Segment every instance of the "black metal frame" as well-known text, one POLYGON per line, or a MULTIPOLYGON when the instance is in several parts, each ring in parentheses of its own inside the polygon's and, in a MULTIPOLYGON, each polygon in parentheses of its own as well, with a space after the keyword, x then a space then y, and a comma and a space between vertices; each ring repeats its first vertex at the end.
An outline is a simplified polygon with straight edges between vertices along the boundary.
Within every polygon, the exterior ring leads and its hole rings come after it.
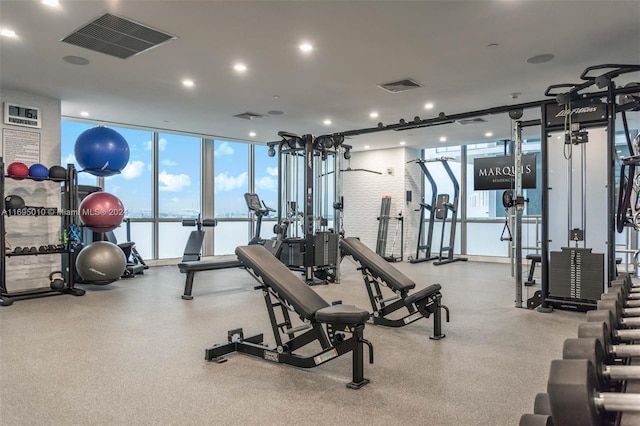
POLYGON ((415 257, 410 259, 410 263, 415 263, 433 260, 439 258, 431 255, 433 233, 437 199, 437 185, 431 174, 426 167, 424 159, 417 159, 412 161, 418 163, 431 186, 432 191, 431 204, 425 204, 424 197, 420 203, 420 213, 419 230, 415 257), (426 244, 423 244, 424 238, 424 230, 425 210, 429 210, 429 221, 426 244), (420 254, 424 249, 425 256, 421 258, 420 254))
POLYGON ((455 237, 458 212, 459 198, 459 184, 448 163, 446 158, 437 159, 437 161, 441 162, 454 187, 454 198, 452 203, 444 203, 445 211, 443 221, 438 261, 432 263, 437 266, 458 261, 466 261, 467 258, 454 256, 455 237), (448 211, 452 212, 449 240, 447 247, 443 247, 444 236, 445 232, 445 226, 447 221, 448 211), (443 250, 448 252, 445 258, 442 257, 443 250))
MULTIPOLYGON (((73 253, 69 241, 64 249, 43 253, 26 253, 18 254, 8 253, 6 249, 5 238, 6 229, 5 218, 6 207, 4 199, 5 187, 5 167, 2 157, 0 157, 0 214, 0 235, 2 236, 0 260, 0 306, 9 306, 16 300, 29 299, 53 295, 68 294, 76 296, 83 296, 86 290, 75 288, 74 276, 72 262, 73 253), (45 254, 60 254, 66 258, 65 266, 62 273, 66 285, 60 289, 53 289, 51 286, 13 291, 7 290, 6 267, 6 257, 32 255, 42 255, 45 254)), ((62 226, 65 230, 70 226, 72 219, 71 215, 77 211, 77 207, 74 208, 73 200, 77 187, 77 172, 72 164, 67 164, 67 179, 39 178, 37 179, 58 182, 65 184, 63 192, 66 196, 62 200, 62 226)), ((30 177, 22 178, 27 181, 36 180, 30 177)))
POLYGON ((422 318, 428 318, 432 313, 434 316, 433 320, 434 326, 433 335, 428 338, 434 340, 439 340, 447 336, 442 333, 442 324, 441 309, 444 309, 446 313, 446 322, 449 322, 449 308, 441 303, 442 296, 439 291, 431 294, 426 297, 407 304, 406 300, 410 293, 406 290, 397 290, 379 277, 373 274, 371 270, 365 266, 361 266, 357 269, 361 272, 373 311, 372 317, 374 325, 380 325, 390 327, 401 327, 412 323, 422 318), (387 316, 404 308, 408 311, 403 317, 396 319, 387 318, 387 316), (386 298, 382 294, 381 286, 389 287, 396 295, 386 298))
POLYGON ((324 363, 352 351, 352 381, 346 386, 353 389, 358 389, 370 382, 364 376, 364 355, 363 344, 367 345, 369 349, 369 362, 373 364, 373 348, 370 342, 363 338, 364 324, 326 323, 326 332, 322 323, 315 320, 305 321, 303 325, 293 328, 290 312, 294 310, 278 295, 274 289, 268 286, 251 270, 246 270, 261 284, 254 289, 262 291, 277 347, 271 348, 263 343, 263 333, 245 338, 242 329, 229 330, 228 335, 228 342, 211 346, 205 350, 205 360, 209 361, 222 362, 226 360, 224 356, 233 352, 237 352, 261 358, 265 360, 294 366, 302 368, 312 368, 324 363), (321 347, 320 351, 312 355, 301 355, 294 352, 299 349, 317 341, 321 347), (352 334, 351 338, 346 338, 345 333, 352 334), (280 316, 276 311, 279 306, 280 316))

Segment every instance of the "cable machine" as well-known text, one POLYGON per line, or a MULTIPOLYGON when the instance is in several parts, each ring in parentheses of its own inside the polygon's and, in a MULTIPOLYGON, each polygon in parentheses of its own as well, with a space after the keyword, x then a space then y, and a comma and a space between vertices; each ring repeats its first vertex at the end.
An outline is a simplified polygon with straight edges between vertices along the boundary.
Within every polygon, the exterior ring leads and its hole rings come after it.
MULTIPOLYGON (((580 76, 582 84, 557 84, 548 87, 544 95, 554 97, 557 104, 546 104, 542 111, 543 207, 542 283, 540 312, 550 312, 553 308, 590 309, 596 307, 596 301, 606 285, 616 277, 615 240, 616 219, 615 186, 615 122, 617 113, 621 108, 616 102, 617 94, 632 93, 629 88, 617 88, 614 79, 623 74, 640 71, 640 65, 603 64, 586 68, 580 76), (564 147, 567 172, 567 189, 573 188, 573 174, 580 170, 580 193, 583 197, 592 195, 594 187, 586 188, 587 179, 593 179, 596 172, 595 168, 585 164, 586 143, 590 137, 587 129, 604 128, 602 155, 592 154, 604 168, 602 183, 606 188, 602 190, 605 211, 601 212, 607 225, 600 259, 592 258, 598 254, 591 252, 585 241, 588 236, 602 231, 598 229, 587 229, 587 210, 591 218, 598 212, 585 207, 584 197, 578 216, 572 211, 572 201, 575 197, 569 192, 567 231, 565 235, 567 243, 561 252, 551 252, 550 206, 549 168, 554 158, 550 155, 552 146, 548 135, 554 131, 562 131, 565 136, 564 147), (602 273, 585 269, 595 264, 601 265, 602 273), (604 276, 595 285, 589 281, 595 274, 604 276), (575 154, 574 149, 579 150, 576 165, 572 165, 575 154), (570 267, 556 268, 559 263, 565 263, 570 267), (607 89, 603 92, 588 92, 594 89, 607 89), (581 226, 573 228, 574 222, 578 222, 581 226)), ((599 148, 596 143, 590 150, 599 148)))
POLYGON ((340 236, 342 203, 340 179, 342 160, 350 157, 350 145, 343 145, 344 137, 330 136, 297 135, 289 132, 279 132, 280 141, 268 143, 270 156, 278 155, 278 223, 273 229, 282 241, 282 247, 279 257, 281 261, 291 269, 302 272, 305 280, 308 284, 326 283, 339 280, 339 258, 338 241, 340 236))

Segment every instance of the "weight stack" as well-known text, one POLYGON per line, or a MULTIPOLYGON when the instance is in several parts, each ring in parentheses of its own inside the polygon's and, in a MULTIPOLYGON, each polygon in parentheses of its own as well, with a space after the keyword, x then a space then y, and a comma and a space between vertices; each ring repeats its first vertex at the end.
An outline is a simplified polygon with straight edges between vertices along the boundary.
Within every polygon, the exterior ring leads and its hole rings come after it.
POLYGON ((549 296, 554 297, 577 299, 598 300, 603 290, 604 282, 604 253, 592 253, 592 248, 569 248, 563 247, 561 252, 550 252, 549 286, 549 296))
POLYGON ((327 232, 318 232, 314 237, 314 266, 328 266, 337 264, 338 254, 338 234, 327 232))

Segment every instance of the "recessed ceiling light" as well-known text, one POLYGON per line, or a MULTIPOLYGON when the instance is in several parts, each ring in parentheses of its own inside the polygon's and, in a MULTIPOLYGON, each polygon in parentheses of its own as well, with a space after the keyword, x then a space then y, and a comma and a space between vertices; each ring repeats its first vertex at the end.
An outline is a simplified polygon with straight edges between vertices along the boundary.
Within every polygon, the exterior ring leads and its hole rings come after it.
POLYGON ((234 70, 238 72, 244 72, 247 70, 247 66, 246 65, 241 63, 238 63, 234 65, 234 70))
POLYGON ((323 122, 324 125, 331 125, 332 123, 330 119, 325 119, 323 122))
POLYGON ((300 50, 305 53, 311 52, 313 49, 313 45, 309 44, 311 43, 304 43, 300 44, 299 47, 300 50))
POLYGON ((87 113, 89 112, 84 111, 80 112, 80 115, 84 117, 87 117, 91 114, 87 113))
POLYGON ((370 149, 370 146, 369 145, 365 145, 364 148, 365 149, 370 149))
POLYGON ((193 87, 195 83, 193 82, 195 81, 188 79, 186 79, 182 81, 182 84, 187 87, 193 87))
POLYGON ((256 133, 254 132, 250 132, 249 135, 251 137, 255 137, 256 135, 256 133))
POLYGON ((434 108, 434 104, 430 102, 428 103, 426 103, 424 107, 426 108, 424 109, 432 109, 434 108))
POLYGON ((0 30, 0 36, 8 37, 9 38, 16 38, 17 36, 15 32, 15 31, 8 29, 4 28, 0 30))
POLYGON ((275 99, 279 99, 281 97, 278 95, 273 95, 272 97, 275 99))
POLYGON ((492 137, 493 135, 493 133, 491 132, 486 132, 485 135, 485 137, 492 137))
POLYGON ((43 0, 40 2, 44 5, 46 5, 52 7, 58 7, 59 5, 59 1, 57 0, 43 0))
POLYGON ((554 59, 554 55, 552 54, 540 54, 531 57, 527 59, 527 63, 534 64, 546 63, 554 59))
POLYGON ((406 141, 400 141, 400 143, 399 144, 404 146, 405 144, 406 146, 406 141))
POLYGON ((561 136, 557 136, 557 139, 561 139, 561 136))
POLYGON ((439 141, 442 142, 446 142, 447 140, 447 138, 443 136, 439 138, 439 141))
POLYGON ((378 118, 378 116, 379 116, 377 112, 373 111, 375 112, 372 112, 369 114, 370 118, 378 118))

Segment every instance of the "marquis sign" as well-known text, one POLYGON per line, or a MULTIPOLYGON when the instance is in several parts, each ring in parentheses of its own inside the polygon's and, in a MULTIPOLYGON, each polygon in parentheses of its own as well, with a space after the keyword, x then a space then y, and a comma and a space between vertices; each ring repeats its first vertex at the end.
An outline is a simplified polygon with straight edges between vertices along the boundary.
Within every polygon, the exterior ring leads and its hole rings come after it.
MULTIPOLYGON (((511 156, 499 156, 501 157, 478 158, 474 159, 474 190, 489 190, 512 189, 515 185, 515 169, 514 158, 511 156)), ((529 189, 536 187, 536 154, 528 154, 522 156, 521 168, 523 189, 529 189)))

